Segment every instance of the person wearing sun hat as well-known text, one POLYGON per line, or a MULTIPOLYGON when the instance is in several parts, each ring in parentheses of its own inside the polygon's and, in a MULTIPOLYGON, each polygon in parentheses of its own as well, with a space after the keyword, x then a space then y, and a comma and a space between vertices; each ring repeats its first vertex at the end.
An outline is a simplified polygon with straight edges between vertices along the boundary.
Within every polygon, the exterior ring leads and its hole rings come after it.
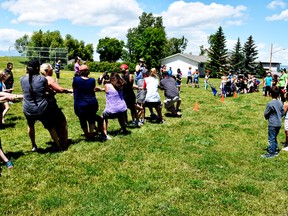
POLYGON ((135 75, 135 84, 138 85, 138 81, 139 79, 143 79, 143 73, 147 70, 145 64, 145 62, 143 58, 140 58, 138 61, 138 65, 136 66, 140 66, 136 68, 135 75))

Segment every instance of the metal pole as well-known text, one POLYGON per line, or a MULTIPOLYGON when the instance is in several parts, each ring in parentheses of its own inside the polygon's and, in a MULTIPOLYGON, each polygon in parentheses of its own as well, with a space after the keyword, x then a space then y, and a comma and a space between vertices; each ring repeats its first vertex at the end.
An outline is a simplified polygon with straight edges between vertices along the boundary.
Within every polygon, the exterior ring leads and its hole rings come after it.
POLYGON ((271 72, 272 56, 273 44, 271 44, 270 55, 270 59, 269 72, 271 72))

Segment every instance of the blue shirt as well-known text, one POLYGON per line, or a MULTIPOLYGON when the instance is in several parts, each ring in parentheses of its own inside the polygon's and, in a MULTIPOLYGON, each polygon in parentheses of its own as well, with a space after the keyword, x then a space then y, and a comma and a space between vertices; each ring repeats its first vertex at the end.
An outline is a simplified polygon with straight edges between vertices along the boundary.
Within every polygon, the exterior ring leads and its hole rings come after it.
POLYGON ((271 86, 272 82, 272 77, 271 76, 267 76, 265 79, 266 86, 271 86))

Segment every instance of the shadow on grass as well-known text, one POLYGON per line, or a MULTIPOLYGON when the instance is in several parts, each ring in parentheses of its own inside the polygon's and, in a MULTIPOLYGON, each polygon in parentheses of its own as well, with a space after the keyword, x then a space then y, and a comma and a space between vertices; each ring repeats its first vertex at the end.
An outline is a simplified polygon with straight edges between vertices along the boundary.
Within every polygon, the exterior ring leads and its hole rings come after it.
POLYGON ((76 144, 80 142, 80 139, 75 140, 69 139, 68 140, 68 146, 66 146, 62 149, 64 150, 60 150, 57 146, 53 141, 46 142, 47 146, 48 145, 50 146, 44 149, 45 148, 39 148, 37 149, 37 153, 41 154, 52 153, 57 153, 62 152, 68 150, 68 148, 72 145, 76 144))
POLYGON ((122 135, 130 135, 131 133, 131 131, 126 130, 128 131, 123 131, 120 129, 116 130, 109 130, 109 133, 108 134, 113 136, 122 135))
POLYGON ((17 124, 13 123, 8 123, 10 124, 4 123, 6 124, 0 124, 0 130, 3 130, 7 128, 15 128, 15 125, 17 124))
POLYGON ((21 158, 19 157, 26 155, 22 152, 24 151, 19 151, 15 152, 5 152, 6 156, 9 158, 13 158, 15 160, 19 158, 21 158))
POLYGON ((7 120, 5 124, 1 124, 0 127, 0 131, 1 129, 10 128, 15 128, 16 123, 14 122, 18 122, 24 119, 22 118, 24 117, 21 117, 17 116, 19 117, 13 116, 15 117, 9 117, 9 123, 7 123, 7 120))
POLYGON ((174 118, 181 118, 181 116, 178 116, 171 113, 165 113, 165 117, 174 118))

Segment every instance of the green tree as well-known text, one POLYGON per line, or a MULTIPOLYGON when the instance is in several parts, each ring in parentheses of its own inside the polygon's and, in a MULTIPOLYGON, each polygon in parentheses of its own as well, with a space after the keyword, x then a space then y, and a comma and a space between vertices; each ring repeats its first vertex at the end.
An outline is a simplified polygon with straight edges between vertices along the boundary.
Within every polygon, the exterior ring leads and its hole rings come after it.
POLYGON ((234 47, 231 54, 230 59, 230 63, 231 67, 234 72, 242 71, 244 68, 244 62, 245 58, 243 53, 241 45, 240 38, 238 38, 237 42, 234 47))
POLYGON ((255 60, 257 59, 258 51, 257 51, 255 43, 252 36, 249 36, 247 40, 244 45, 243 50, 245 59, 244 64, 245 70, 249 73, 255 74, 255 60))
POLYGON ((140 21, 138 27, 128 29, 127 38, 127 42, 126 46, 128 55, 126 56, 127 60, 133 62, 137 62, 139 58, 144 58, 146 62, 148 68, 153 67, 157 67, 159 64, 159 60, 165 56, 165 47, 167 42, 166 37, 165 29, 163 23, 162 17, 154 17, 152 13, 146 14, 148 13, 143 12, 139 19, 140 21))
POLYGON ((106 37, 103 39, 99 39, 99 41, 97 47, 96 52, 100 54, 99 59, 100 57, 100 61, 102 61, 115 62, 120 59, 123 52, 124 42, 124 41, 113 38, 106 37))
POLYGON ((209 59, 206 68, 211 71, 211 75, 216 75, 220 73, 225 72, 225 69, 227 65, 228 50, 226 48, 226 39, 221 26, 220 26, 215 34, 210 35, 208 41, 210 45, 210 47, 208 51, 208 55, 209 59))
POLYGON ((165 48, 166 48, 165 52, 165 56, 167 56, 179 53, 183 53, 187 46, 188 41, 184 36, 181 38, 172 38, 167 40, 167 44, 165 48))
POLYGON ((55 31, 49 32, 51 31, 44 32, 41 30, 33 32, 33 33, 30 39, 28 35, 26 35, 16 40, 14 45, 18 52, 23 54, 24 50, 26 51, 26 55, 32 58, 39 58, 40 61, 47 62, 47 61, 54 62, 57 58, 61 58, 65 59, 67 54, 60 49, 66 48, 68 51, 68 58, 70 59, 79 56, 83 59, 93 61, 93 44, 87 44, 86 46, 84 41, 79 41, 75 39, 70 35, 66 35, 65 40, 62 37, 60 31, 55 31))
POLYGON ((199 56, 202 56, 206 54, 207 52, 205 48, 204 49, 204 45, 202 45, 198 48, 200 48, 200 52, 199 56))
POLYGON ((26 46, 27 47, 29 41, 29 37, 26 33, 24 36, 17 39, 16 40, 14 44, 15 49, 21 54, 25 51, 26 46))
POLYGON ((84 60, 93 61, 93 53, 94 49, 93 48, 93 44, 89 44, 85 45, 85 42, 81 40, 82 41, 78 41, 78 40, 73 38, 70 34, 67 34, 65 37, 64 43, 64 47, 67 48, 68 52, 68 59, 74 59, 78 56, 84 60))

